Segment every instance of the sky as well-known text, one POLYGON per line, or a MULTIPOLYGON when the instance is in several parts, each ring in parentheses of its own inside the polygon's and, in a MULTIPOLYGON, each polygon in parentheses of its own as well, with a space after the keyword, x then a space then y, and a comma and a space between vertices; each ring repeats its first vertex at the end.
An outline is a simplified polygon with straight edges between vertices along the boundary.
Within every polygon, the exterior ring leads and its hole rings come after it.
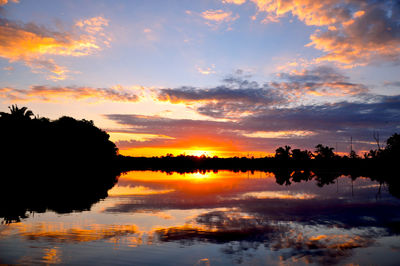
POLYGON ((10 105, 26 106, 37 115, 56 119, 63 115, 93 120, 95 125, 107 131, 118 147, 121 154, 136 156, 160 156, 168 153, 227 157, 234 156, 250 156, 259 157, 271 154, 280 146, 289 145, 293 148, 313 150, 318 143, 334 147, 339 154, 349 153, 351 137, 354 150, 360 154, 377 147, 376 138, 383 144, 388 137, 400 130, 400 1, 346 0, 161 0, 68 1, 40 0, 0 0, 0 111, 7 111, 10 105))

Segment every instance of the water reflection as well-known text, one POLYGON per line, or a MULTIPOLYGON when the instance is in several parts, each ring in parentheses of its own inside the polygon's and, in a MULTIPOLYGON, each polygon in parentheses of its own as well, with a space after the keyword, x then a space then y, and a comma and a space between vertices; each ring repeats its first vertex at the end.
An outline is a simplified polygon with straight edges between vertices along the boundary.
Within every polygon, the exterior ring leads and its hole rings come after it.
POLYGON ((319 230, 323 229, 328 233, 322 235, 313 233, 310 227, 298 226, 288 223, 278 223, 266 220, 259 217, 243 216, 237 213, 209 212, 198 216, 196 220, 199 224, 203 224, 205 228, 185 226, 162 229, 157 231, 161 241, 178 241, 184 245, 194 245, 197 241, 211 243, 224 244, 221 250, 225 254, 234 256, 234 260, 238 263, 243 262, 243 255, 250 250, 256 250, 262 246, 268 249, 278 252, 284 251, 281 255, 283 259, 294 258, 306 260, 307 263, 316 262, 320 264, 332 264, 352 255, 352 249, 371 246, 374 242, 374 238, 381 235, 377 231, 363 230, 355 234, 349 230, 342 230, 340 234, 329 228, 318 228, 313 230, 319 230))
POLYGON ((232 172, 226 171, 184 174, 143 171, 133 171, 120 176, 117 184, 103 189, 109 197, 91 205, 86 211, 74 212, 60 216, 57 208, 47 206, 46 210, 26 218, 19 223, 3 224, 0 228, 0 263, 35 264, 39 263, 90 264, 136 264, 175 265, 178 257, 181 265, 272 264, 371 264, 389 265, 399 259, 400 200, 390 194, 387 182, 374 181, 369 178, 304 170, 280 170, 272 172, 232 172))
POLYGON ((12 177, 2 179, 0 198, 0 218, 3 218, 2 223, 7 223, 18 222, 22 219, 28 218, 30 213, 42 213, 48 211, 54 211, 58 213, 70 213, 76 211, 90 210, 92 205, 102 199, 108 196, 108 190, 114 186, 118 179, 119 173, 111 170, 101 172, 95 171, 91 172, 73 171, 66 171, 62 170, 59 174, 52 174, 48 172, 38 173, 33 174, 30 178, 16 175, 12 177))

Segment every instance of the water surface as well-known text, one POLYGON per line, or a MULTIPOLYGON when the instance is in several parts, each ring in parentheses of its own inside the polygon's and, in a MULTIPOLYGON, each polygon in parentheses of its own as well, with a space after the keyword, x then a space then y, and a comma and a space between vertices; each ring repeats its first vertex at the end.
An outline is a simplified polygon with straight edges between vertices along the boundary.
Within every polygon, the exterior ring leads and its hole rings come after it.
POLYGON ((282 179, 277 173, 261 172, 234 172, 226 171, 182 174, 145 171, 132 171, 120 176, 117 184, 108 191, 108 197, 93 204, 90 208, 76 209, 71 212, 62 213, 50 210, 27 212, 19 221, 3 219, 0 229, 0 264, 78 264, 115 265, 119 264, 140 265, 218 265, 241 264, 245 265, 310 264, 325 264, 396 265, 400 260, 400 200, 390 194, 387 186, 369 178, 342 176, 328 180, 304 173, 289 173, 290 178, 282 179))

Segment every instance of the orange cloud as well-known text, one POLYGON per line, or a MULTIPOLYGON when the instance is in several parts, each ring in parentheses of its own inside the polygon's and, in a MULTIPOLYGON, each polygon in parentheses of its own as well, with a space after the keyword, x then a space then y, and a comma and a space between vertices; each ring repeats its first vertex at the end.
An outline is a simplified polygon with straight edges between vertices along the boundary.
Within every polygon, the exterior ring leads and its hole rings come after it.
MULTIPOLYGON (((324 1, 304 0, 249 0, 257 6, 257 13, 255 19, 259 13, 267 14, 262 22, 276 22, 284 16, 291 15, 296 17, 307 25, 323 27, 310 36, 311 41, 308 45, 325 52, 326 54, 316 59, 316 62, 329 61, 338 63, 338 66, 346 68, 380 62, 400 62, 400 38, 398 33, 400 30, 398 14, 395 4, 389 5, 384 1, 368 3, 368 1, 346 0, 328 0, 324 1)), ((244 1, 227 0, 223 0, 224 3, 243 4, 244 1)))
POLYGON ((3 70, 9 71, 13 71, 14 69, 14 67, 10 66, 6 67, 4 67, 3 70))
POLYGON ((239 5, 243 4, 247 1, 245 0, 223 0, 223 3, 226 3, 239 5))
POLYGON ((213 65, 210 67, 205 68, 197 67, 197 71, 201 74, 206 75, 214 74, 216 73, 214 69, 216 67, 213 65))
POLYGON ((232 12, 226 12, 222 10, 208 10, 201 13, 202 17, 207 20, 210 20, 218 22, 227 21, 231 21, 232 19, 232 12))
POLYGON ((330 31, 322 32, 318 31, 311 36, 311 41, 307 46, 312 46, 327 53, 323 57, 317 58, 317 62, 328 61, 337 62, 343 64, 343 67, 348 68, 355 66, 362 66, 377 61, 396 61, 400 60, 400 38, 395 38, 386 42, 379 41, 378 39, 367 41, 357 32, 352 31, 350 28, 355 23, 352 23, 345 26, 345 30, 347 34, 343 36, 342 32, 330 31))
POLYGON ((303 137, 308 137, 314 135, 315 135, 315 133, 311 131, 254 131, 256 132, 248 133, 245 132, 241 134, 243 135, 252 138, 284 138, 303 137))
POLYGON ((103 31, 103 27, 108 26, 108 20, 100 16, 98 17, 94 17, 89 19, 77 21, 76 26, 77 26, 83 29, 87 32, 93 34, 103 31))
POLYGON ((206 10, 200 14, 201 17, 206 20, 206 24, 211 27, 215 29, 217 29, 222 23, 226 23, 229 25, 228 26, 227 30, 231 30, 230 24, 240 17, 239 16, 239 15, 232 16, 232 12, 228 11, 218 10, 206 10))
POLYGON ((61 80, 66 78, 68 70, 64 67, 58 65, 50 56, 86 56, 94 53, 102 49, 101 45, 109 45, 110 39, 103 32, 104 27, 108 25, 108 20, 101 17, 95 17, 86 20, 78 21, 74 27, 69 31, 65 32, 56 32, 31 23, 27 24, 22 24, 6 20, 0 21, 0 57, 7 59, 11 62, 22 62, 35 71, 45 70, 51 73, 47 78, 55 80, 61 80))
MULTIPOLYGON (((8 1, 10 0, 0 0, 0 6, 5 5, 10 2, 8 1)), ((11 0, 11 2, 15 3, 19 3, 19 0, 11 0)))
POLYGON ((88 99, 116 101, 131 102, 136 102, 139 98, 135 92, 130 90, 124 89, 118 86, 110 88, 75 87, 57 87, 37 86, 33 86, 26 90, 3 87, 5 88, 0 88, 1 98, 14 101, 30 101, 34 100, 43 101, 49 101, 60 98, 81 100, 88 99))
POLYGON ((330 25, 335 23, 344 18, 348 18, 348 14, 346 12, 340 13, 331 11, 337 5, 339 1, 335 0, 322 1, 304 0, 293 0, 289 1, 277 0, 250 0, 255 3, 257 7, 259 12, 266 12, 267 16, 263 22, 271 21, 275 21, 289 13, 297 17, 308 25, 321 26, 330 25))

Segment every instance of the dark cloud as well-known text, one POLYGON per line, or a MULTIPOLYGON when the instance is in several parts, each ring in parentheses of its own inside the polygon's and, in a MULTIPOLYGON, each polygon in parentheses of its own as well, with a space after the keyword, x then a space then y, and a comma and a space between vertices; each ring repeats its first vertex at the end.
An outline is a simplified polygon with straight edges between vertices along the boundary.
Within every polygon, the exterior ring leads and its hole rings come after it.
POLYGON ((265 104, 278 102, 283 100, 281 96, 276 94, 276 93, 267 87, 260 87, 257 82, 253 82, 246 88, 238 88, 236 89, 224 86, 220 86, 210 89, 201 89, 190 87, 184 87, 176 89, 161 89, 159 97, 160 100, 168 100, 172 102, 199 101, 209 100, 224 101, 233 101, 251 103, 263 103, 265 104))
POLYGON ((287 73, 278 73, 281 78, 290 82, 298 82, 302 83, 311 82, 342 82, 349 79, 349 78, 340 73, 337 69, 327 66, 319 66, 312 69, 305 69, 301 72, 287 73))
POLYGON ((350 82, 348 77, 344 75, 334 68, 326 66, 320 66, 310 69, 305 69, 299 72, 283 73, 279 73, 278 75, 282 81, 276 82, 272 82, 271 86, 281 90, 285 92, 285 94, 290 96, 292 94, 296 96, 308 94, 308 95, 323 96, 348 96, 357 95, 368 92, 368 88, 364 85, 350 82))
POLYGON ((302 106, 294 108, 279 108, 270 110, 264 114, 244 118, 242 126, 252 128, 252 130, 273 130, 278 128, 281 130, 298 130, 327 131, 336 131, 350 129, 357 129, 380 128, 390 126, 394 129, 400 124, 400 95, 395 96, 381 96, 379 101, 371 103, 345 102, 341 102, 333 104, 322 105, 302 106))
POLYGON ((265 113, 274 108, 283 107, 290 104, 292 105, 306 99, 309 95, 317 97, 323 96, 328 97, 359 96, 368 92, 368 88, 364 85, 350 82, 348 77, 342 74, 337 70, 331 67, 324 66, 320 66, 310 69, 306 69, 301 72, 283 73, 278 73, 279 81, 273 82, 268 82, 261 85, 257 82, 249 80, 249 76, 240 71, 228 77, 223 80, 223 85, 211 88, 206 88, 184 87, 173 89, 160 89, 158 99, 162 101, 169 101, 172 103, 185 103, 192 106, 198 113, 215 118, 229 118, 240 117, 246 115, 265 113))
MULTIPOLYGON (((330 104, 312 105, 293 107, 263 109, 263 112, 242 117, 234 117, 229 121, 214 121, 166 118, 145 116, 113 114, 106 115, 107 118, 129 127, 131 132, 138 133, 160 134, 176 138, 188 138, 193 135, 201 136, 209 138, 218 137, 229 140, 238 145, 245 145, 244 150, 273 150, 279 146, 287 144, 309 148, 321 143, 333 145, 337 142, 347 142, 351 135, 355 139, 356 148, 363 150, 373 149, 372 139, 373 131, 380 131, 383 140, 399 130, 400 120, 400 95, 395 96, 375 96, 372 102, 341 102, 330 104), (281 131, 289 132, 303 131, 312 132, 311 136, 271 137, 251 137, 247 135, 256 132, 279 132, 281 131)), ((164 144, 175 142, 177 140, 162 140, 164 144)), ((206 109, 207 105, 204 105, 204 112, 213 112, 206 109)), ((141 145, 152 145, 151 142, 145 143, 141 142, 141 145)), ((221 110, 219 106, 214 106, 216 110, 221 110)))
POLYGON ((275 89, 271 88, 266 84, 262 85, 254 81, 244 80, 240 74, 236 76, 231 76, 223 80, 224 84, 216 87, 207 89, 190 87, 183 87, 175 89, 161 89, 158 98, 163 101, 169 101, 173 103, 183 102, 189 104, 200 103, 201 105, 195 107, 198 112, 205 115, 213 117, 236 116, 248 112, 257 112, 271 106, 281 105, 287 102, 286 98, 282 93, 275 89))
POLYGON ((202 133, 207 132, 214 131, 214 129, 234 129, 234 123, 230 123, 222 122, 199 120, 185 119, 176 119, 153 116, 130 115, 120 114, 110 114, 104 116, 122 125, 130 126, 132 131, 136 133, 148 133, 153 134, 154 132, 158 132, 157 134, 171 135, 175 136, 178 135, 185 134, 185 132, 198 133, 202 133))
POLYGON ((315 32, 311 37, 312 42, 310 44, 317 48, 327 53, 318 60, 325 61, 334 61, 348 65, 359 65, 374 64, 384 62, 391 62, 398 63, 400 59, 400 3, 396 1, 350 1, 355 11, 352 17, 346 20, 342 20, 333 27, 327 30, 315 32))

